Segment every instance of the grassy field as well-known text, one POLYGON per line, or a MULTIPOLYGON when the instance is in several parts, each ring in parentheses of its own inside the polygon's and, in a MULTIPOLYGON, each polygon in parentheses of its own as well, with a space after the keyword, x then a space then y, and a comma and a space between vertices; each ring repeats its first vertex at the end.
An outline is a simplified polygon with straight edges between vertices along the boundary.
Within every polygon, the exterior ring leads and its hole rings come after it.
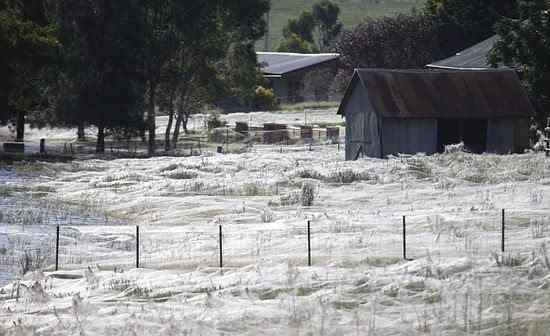
MULTIPOLYGON (((425 0, 334 0, 339 6, 341 10, 340 17, 346 28, 351 28, 359 23, 366 17, 377 17, 385 15, 391 15, 410 11, 413 7, 420 8, 423 4, 425 0)), ((270 15, 270 48, 274 48, 279 42, 282 35, 282 29, 290 17, 297 17, 302 10, 311 10, 312 6, 317 0, 272 0, 272 7, 270 15)), ((263 50, 265 42, 261 40, 258 44, 259 50, 263 50)))

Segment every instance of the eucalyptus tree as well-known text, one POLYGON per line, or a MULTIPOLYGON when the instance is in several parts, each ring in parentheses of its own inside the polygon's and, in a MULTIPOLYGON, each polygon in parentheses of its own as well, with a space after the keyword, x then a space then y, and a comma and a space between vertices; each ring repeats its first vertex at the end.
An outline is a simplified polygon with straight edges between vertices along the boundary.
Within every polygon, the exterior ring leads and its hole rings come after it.
POLYGON ((55 27, 48 21, 43 1, 32 1, 28 0, 16 1, 0 0, 0 123, 15 122, 16 126, 16 141, 23 141, 26 118, 30 115, 44 108, 47 103, 44 87, 48 65, 52 62, 52 57, 59 44, 56 35, 55 27))
POLYGON ((96 152, 104 152, 105 129, 124 127, 139 127, 142 119, 144 89, 141 78, 142 26, 137 17, 141 10, 139 0, 62 0, 58 2, 57 15, 62 47, 58 92, 58 99, 56 103, 56 115, 59 120, 68 124, 84 122, 94 125, 98 128, 96 152))

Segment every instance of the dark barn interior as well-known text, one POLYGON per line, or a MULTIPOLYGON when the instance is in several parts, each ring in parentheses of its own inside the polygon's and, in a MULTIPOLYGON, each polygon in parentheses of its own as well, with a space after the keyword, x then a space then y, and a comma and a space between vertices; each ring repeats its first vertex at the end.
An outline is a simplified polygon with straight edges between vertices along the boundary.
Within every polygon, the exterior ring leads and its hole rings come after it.
POLYGON ((437 148, 440 153, 444 152, 446 145, 455 144, 463 142, 468 151, 479 154, 485 152, 487 149, 487 135, 488 119, 437 119, 437 148))

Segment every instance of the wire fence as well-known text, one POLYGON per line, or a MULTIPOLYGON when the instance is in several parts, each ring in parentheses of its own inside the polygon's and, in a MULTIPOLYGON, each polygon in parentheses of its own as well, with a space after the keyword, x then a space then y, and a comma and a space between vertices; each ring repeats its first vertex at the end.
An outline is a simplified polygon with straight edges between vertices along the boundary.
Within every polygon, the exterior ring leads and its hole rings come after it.
POLYGON ((212 226, 207 229, 182 226, 146 226, 136 227, 120 225, 114 226, 87 225, 81 226, 59 226, 59 236, 56 235, 56 225, 9 226, 1 238, 4 247, 0 256, 0 269, 19 266, 24 262, 40 263, 50 269, 75 269, 94 264, 107 269, 138 267, 161 269, 192 269, 198 267, 238 267, 265 262, 287 262, 297 265, 335 265, 350 266, 362 264, 379 265, 392 264, 404 259, 451 257, 494 257, 497 262, 505 263, 504 257, 508 254, 508 261, 519 263, 528 255, 537 251, 550 239, 550 217, 547 213, 514 210, 503 212, 495 211, 475 216, 465 216, 459 221, 443 221, 439 216, 423 217, 410 216, 378 223, 362 224, 349 224, 337 222, 313 221, 275 227, 269 224, 247 225, 231 224, 212 226))
MULTIPOLYGON (((169 155, 186 156, 202 155, 206 152, 231 153, 245 152, 255 145, 272 145, 282 152, 286 149, 295 150, 312 150, 314 146, 337 145, 338 151, 345 142, 343 135, 343 128, 338 126, 330 127, 299 126, 269 123, 262 127, 254 126, 249 127, 247 123, 238 123, 233 127, 222 127, 211 130, 203 134, 197 134, 181 137, 176 144, 172 143, 166 149, 166 142, 162 139, 157 139, 155 143, 157 153, 169 155), (238 128, 246 124, 244 129, 238 128), (295 146, 304 146, 299 149, 295 146)), ((40 143, 25 143, 25 154, 30 155, 38 155, 43 158, 52 157, 65 157, 69 158, 77 156, 104 155, 130 157, 148 156, 148 142, 137 138, 131 139, 107 139, 104 144, 104 153, 97 153, 95 142, 49 142, 43 138, 40 143)))

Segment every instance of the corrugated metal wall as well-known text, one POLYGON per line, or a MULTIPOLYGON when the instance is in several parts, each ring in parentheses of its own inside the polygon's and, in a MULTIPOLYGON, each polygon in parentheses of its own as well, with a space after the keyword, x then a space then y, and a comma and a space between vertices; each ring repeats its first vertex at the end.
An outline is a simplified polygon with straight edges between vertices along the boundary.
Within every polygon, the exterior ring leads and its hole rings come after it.
POLYGON ((489 120, 487 134, 487 152, 500 154, 515 153, 522 153, 529 145, 528 131, 529 125, 529 119, 492 119, 494 120, 489 120))
POLYGON ((384 157, 388 155, 401 153, 406 154, 413 154, 421 152, 428 154, 432 154, 437 152, 437 123, 436 119, 408 119, 384 118, 382 122, 382 148, 384 157))
POLYGON ((372 110, 372 106, 365 91, 360 82, 356 83, 345 110, 346 126, 346 160, 353 160, 361 156, 376 157, 381 157, 378 117, 372 110))

